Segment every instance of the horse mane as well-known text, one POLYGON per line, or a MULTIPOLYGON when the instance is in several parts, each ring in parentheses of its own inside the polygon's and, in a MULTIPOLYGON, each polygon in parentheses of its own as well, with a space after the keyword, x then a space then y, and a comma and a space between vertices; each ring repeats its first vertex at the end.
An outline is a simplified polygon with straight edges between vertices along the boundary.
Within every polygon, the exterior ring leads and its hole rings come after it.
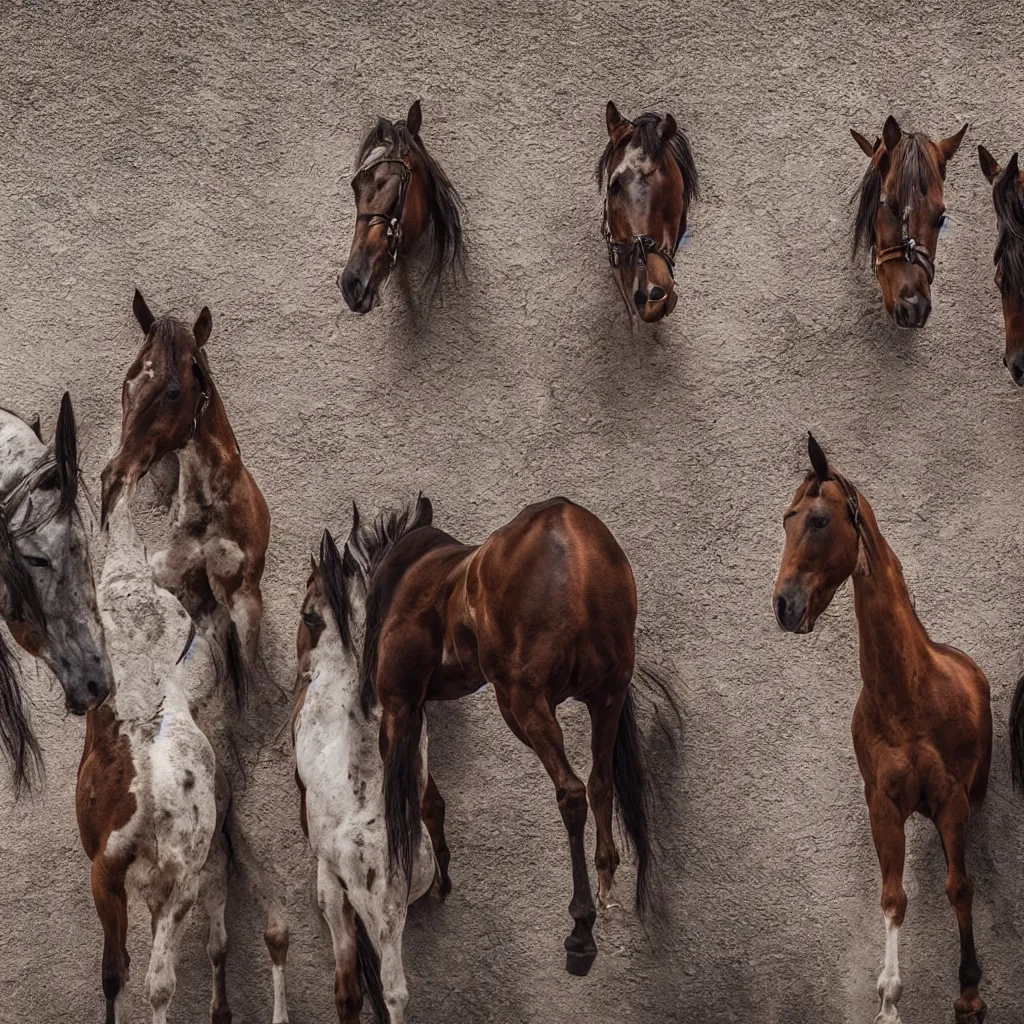
POLYGON ((918 133, 903 133, 895 149, 888 153, 890 161, 887 176, 883 179, 880 168, 881 157, 872 160, 851 201, 857 204, 853 235, 853 257, 862 249, 869 253, 874 251, 874 228, 879 205, 883 198, 900 211, 911 203, 915 190, 925 195, 933 182, 942 180, 943 174, 926 137, 918 133))
POLYGON ((1003 170, 993 189, 993 200, 1000 232, 993 262, 1002 268, 1002 292, 1007 295, 1024 296, 1024 195, 1018 184, 1016 163, 1011 161, 1012 166, 1003 170))
POLYGON ((380 632, 391 601, 391 588, 372 587, 373 577, 387 554, 402 537, 419 528, 432 525, 432 507, 430 501, 421 494, 414 506, 407 506, 402 509, 382 511, 370 525, 359 529, 357 541, 358 553, 365 567, 368 590, 366 602, 364 643, 362 665, 361 703, 364 714, 369 715, 377 703, 376 678, 380 632))
MULTIPOLYGON (((689 141, 684 131, 679 126, 667 143, 663 139, 659 128, 665 116, 648 111, 630 122, 634 130, 628 138, 630 143, 635 142, 641 147, 643 154, 657 161, 666 153, 678 167, 684 183, 683 208, 683 218, 687 215, 691 202, 699 198, 699 178, 689 141)), ((597 163, 596 176, 599 188, 605 187, 612 157, 618 146, 610 139, 597 163)))
POLYGON ((465 250, 462 223, 462 204, 461 197, 440 165, 427 151, 420 138, 409 131, 405 120, 391 121, 381 116, 360 142, 355 163, 356 167, 360 167, 375 148, 382 147, 392 156, 403 158, 413 151, 419 157, 425 172, 427 201, 430 218, 431 255, 427 276, 434 281, 436 291, 447 272, 453 274, 464 269, 465 250))

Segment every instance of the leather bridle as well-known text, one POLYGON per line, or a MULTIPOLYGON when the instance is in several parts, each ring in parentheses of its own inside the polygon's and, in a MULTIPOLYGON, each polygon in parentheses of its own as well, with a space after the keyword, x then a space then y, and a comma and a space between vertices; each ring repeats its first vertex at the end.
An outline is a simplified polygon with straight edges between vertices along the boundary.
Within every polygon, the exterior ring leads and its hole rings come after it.
POLYGON ((357 221, 365 219, 370 225, 383 224, 387 226, 387 248, 393 266, 397 261, 402 238, 402 223, 408 190, 412 174, 411 168, 405 159, 392 156, 381 156, 359 168, 352 180, 353 188, 360 177, 380 164, 390 164, 396 166, 397 170, 393 176, 397 176, 399 180, 398 194, 390 210, 385 212, 357 212, 357 221))
POLYGON ((631 242, 613 239, 608 228, 606 215, 603 234, 606 242, 610 265, 616 269, 624 265, 643 265, 646 270, 648 256, 653 253, 661 257, 668 267, 670 275, 674 278, 674 267, 677 247, 660 246, 651 236, 644 234, 633 235, 631 242))
POLYGON ((193 368, 199 384, 200 392, 190 430, 185 442, 186 445, 194 438, 198 431, 203 416, 209 405, 210 399, 209 387, 206 374, 201 365, 198 358, 193 356, 193 368))
MULTIPOLYGON (((901 259, 916 264, 922 268, 926 274, 929 285, 933 282, 935 273, 933 258, 926 248, 909 234, 909 224, 910 210, 908 206, 903 212, 901 220, 901 241, 898 245, 876 250, 875 261, 876 272, 883 264, 901 259)), ((879 204, 886 205, 884 199, 879 204)))

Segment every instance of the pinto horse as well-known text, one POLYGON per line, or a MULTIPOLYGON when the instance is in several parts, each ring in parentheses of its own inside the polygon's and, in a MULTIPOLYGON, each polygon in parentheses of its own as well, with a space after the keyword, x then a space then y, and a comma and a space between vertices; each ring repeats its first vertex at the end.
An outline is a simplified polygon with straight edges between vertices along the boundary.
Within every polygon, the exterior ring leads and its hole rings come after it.
POLYGON ((421 106, 417 99, 409 109, 406 119, 393 122, 381 117, 360 143, 352 182, 357 208, 356 223, 349 259, 337 283, 350 310, 364 315, 377 305, 400 257, 410 253, 425 232, 430 235, 430 260, 428 276, 434 283, 435 294, 446 273, 462 266, 464 251, 460 196, 437 161, 428 152, 419 135, 422 122, 421 106))
POLYGON ((786 540, 772 602, 776 617, 784 631, 809 634, 841 585, 853 576, 863 686, 854 713, 852 731, 882 877, 882 905, 886 929, 885 962, 877 984, 881 1003, 875 1024, 897 1024, 901 984, 898 960, 898 938, 908 902, 902 883, 905 851, 904 823, 915 811, 933 820, 940 835, 947 861, 946 891, 957 918, 960 936, 960 996, 954 1004, 957 1024, 982 1024, 987 1008, 978 990, 982 975, 976 955, 972 919, 973 886, 965 859, 966 837, 972 811, 986 794, 992 748, 992 723, 988 680, 964 652, 932 642, 916 615, 898 559, 881 534, 871 506, 855 486, 832 467, 813 437, 809 437, 810 472, 798 489, 784 517, 786 540))
POLYGON ((1004 170, 983 146, 979 146, 979 158, 983 173, 993 187, 993 202, 997 218, 999 233, 994 260, 996 267, 995 280, 1001 294, 1005 333, 1004 365, 1008 367, 1015 383, 1021 385, 1024 380, 1024 175, 1020 171, 1017 152, 1013 154, 1004 170))
POLYGON ((649 814, 652 778, 646 766, 636 721, 631 681, 655 682, 675 708, 674 700, 663 681, 634 669, 637 599, 630 563, 607 527, 589 511, 561 497, 528 507, 479 546, 464 545, 433 526, 431 502, 421 496, 414 509, 392 517, 381 532, 389 541, 372 558, 367 599, 361 700, 364 716, 379 702, 389 860, 410 880, 416 863, 414 849, 421 835, 421 742, 425 701, 460 698, 491 682, 502 716, 513 733, 537 754, 554 783, 558 807, 569 837, 573 884, 570 912, 575 926, 565 941, 567 971, 585 976, 598 953, 592 930, 596 916, 584 846, 588 793, 596 821, 599 904, 611 907, 614 876, 619 860, 612 829, 614 801, 628 842, 637 853, 636 906, 641 913, 647 909, 653 877, 649 814), (555 707, 571 696, 586 703, 591 719, 592 771, 586 788, 568 762, 555 707))
POLYGON ((403 1023, 409 998, 402 960, 402 940, 408 904, 426 894, 436 877, 443 892, 447 891, 447 852, 443 830, 443 804, 427 772, 427 736, 424 728, 419 743, 418 795, 424 816, 414 847, 411 886, 402 873, 389 868, 383 786, 383 768, 378 747, 380 712, 376 705, 366 714, 361 705, 361 667, 356 640, 364 625, 366 568, 386 541, 382 518, 372 530, 361 529, 356 511, 352 531, 342 556, 329 532, 323 534, 318 562, 312 562, 297 638, 298 666, 297 696, 292 722, 301 825, 318 860, 318 902, 331 931, 336 963, 334 992, 340 1024, 358 1024, 365 994, 379 1022, 403 1023))
MULTIPOLYGON (((0 408, 0 615, 17 643, 28 653, 42 659, 62 684, 68 710, 79 717, 102 704, 111 689, 113 678, 98 608, 86 532, 76 509, 79 479, 76 424, 70 395, 63 394, 54 438, 48 446, 40 440, 38 420, 31 424, 0 408)), ((0 630, 0 747, 11 763, 16 794, 32 784, 43 762, 23 699, 16 658, 0 630)))
POLYGON ((605 192, 602 232, 607 245, 610 265, 631 318, 654 323, 672 312, 677 302, 674 273, 677 250, 686 231, 689 208, 699 193, 698 175, 688 140, 671 114, 644 113, 632 122, 622 117, 612 101, 607 102, 606 121, 610 139, 597 165, 597 183, 605 192))
POLYGON ((122 390, 122 427, 119 448, 102 472, 102 522, 103 526, 124 492, 133 488, 159 461, 176 453, 179 468, 177 498, 168 548, 151 556, 154 581, 177 597, 198 627, 224 655, 228 674, 241 704, 256 660, 263 604, 261 582, 270 532, 270 514, 265 499, 245 465, 208 363, 205 346, 212 330, 212 316, 204 306, 192 328, 169 316, 154 318, 141 294, 136 290, 132 309, 146 340, 126 375, 122 390))
POLYGON ((937 143, 921 133, 905 133, 891 114, 885 122, 882 137, 871 143, 854 129, 850 133, 871 162, 853 199, 858 203, 853 238, 853 257, 862 249, 871 253, 874 271, 880 285, 886 310, 900 328, 923 328, 931 311, 931 287, 935 274, 935 260, 938 238, 947 218, 943 194, 947 163, 958 150, 969 125, 937 143))

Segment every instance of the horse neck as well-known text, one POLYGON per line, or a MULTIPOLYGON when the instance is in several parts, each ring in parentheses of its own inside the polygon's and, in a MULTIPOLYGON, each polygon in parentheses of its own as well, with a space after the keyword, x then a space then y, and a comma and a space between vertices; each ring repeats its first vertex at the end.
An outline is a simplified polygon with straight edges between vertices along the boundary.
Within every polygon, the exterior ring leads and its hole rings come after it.
POLYGON ((200 420, 195 434, 179 452, 180 485, 183 495, 207 480, 210 471, 215 471, 220 475, 242 465, 239 448, 224 406, 215 385, 211 381, 209 403, 200 420))
POLYGON ((908 685, 912 683, 931 642, 916 615, 898 558, 882 536, 870 506, 861 496, 862 551, 854 577, 855 609, 859 628, 861 673, 865 691, 879 698, 905 695, 908 685))
POLYGON ((346 720, 366 724, 361 710, 360 699, 361 675, 359 661, 353 650, 348 650, 343 646, 339 635, 333 629, 329 634, 325 631, 317 645, 310 653, 309 672, 309 683, 307 688, 306 703, 314 701, 323 708, 326 714, 333 719, 346 720))

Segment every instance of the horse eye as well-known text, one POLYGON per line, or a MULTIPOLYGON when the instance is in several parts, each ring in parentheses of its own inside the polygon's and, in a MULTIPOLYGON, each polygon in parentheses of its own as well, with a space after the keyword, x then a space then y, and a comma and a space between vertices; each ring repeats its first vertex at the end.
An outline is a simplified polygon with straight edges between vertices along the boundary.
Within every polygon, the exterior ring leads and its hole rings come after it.
POLYGON ((948 217, 944 212, 938 216, 937 225, 940 231, 943 232, 948 229, 950 222, 948 217))
POLYGON ((46 569, 51 567, 51 563, 47 558, 38 556, 26 556, 27 563, 32 567, 46 569))
POLYGON ((323 625, 323 621, 320 615, 312 610, 306 610, 303 614, 303 621, 308 627, 313 628, 323 625))
POLYGON ((171 383, 166 390, 166 397, 171 401, 175 401, 179 399, 181 395, 181 387, 176 383, 171 383))
POLYGON ((609 192, 615 194, 619 193, 621 190, 621 183, 618 179, 614 179, 609 185, 609 192))
POLYGON ((826 528, 829 524, 829 518, 826 516, 812 516, 810 520, 811 528, 819 530, 826 528))

